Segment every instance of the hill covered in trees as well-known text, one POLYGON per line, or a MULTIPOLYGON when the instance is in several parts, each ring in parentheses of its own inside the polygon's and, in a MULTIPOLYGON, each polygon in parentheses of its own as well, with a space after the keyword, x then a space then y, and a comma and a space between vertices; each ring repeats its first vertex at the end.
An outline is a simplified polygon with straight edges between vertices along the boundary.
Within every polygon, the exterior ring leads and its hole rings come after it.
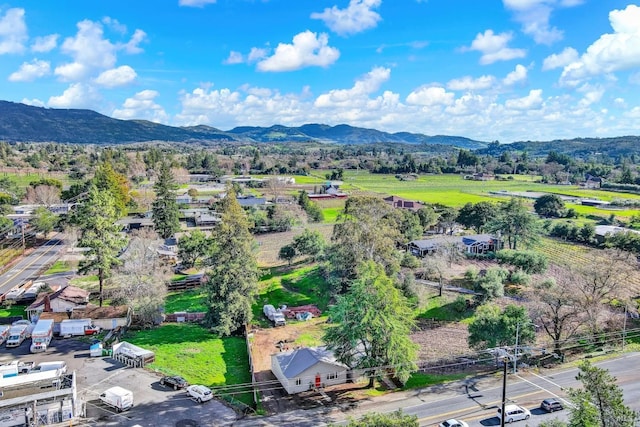
POLYGON ((308 124, 298 127, 289 127, 278 125, 267 127, 258 127, 244 126, 225 131, 209 126, 174 127, 141 120, 119 120, 86 109, 49 109, 4 101, 0 101, 0 139, 9 142, 47 142, 93 144, 123 144, 136 142, 159 141, 202 143, 204 144, 224 141, 251 142, 311 142, 341 144, 357 144, 396 143, 430 145, 445 145, 468 149, 475 149, 486 147, 486 143, 458 136, 429 136, 407 132, 391 133, 345 125, 332 126, 321 124, 308 124))

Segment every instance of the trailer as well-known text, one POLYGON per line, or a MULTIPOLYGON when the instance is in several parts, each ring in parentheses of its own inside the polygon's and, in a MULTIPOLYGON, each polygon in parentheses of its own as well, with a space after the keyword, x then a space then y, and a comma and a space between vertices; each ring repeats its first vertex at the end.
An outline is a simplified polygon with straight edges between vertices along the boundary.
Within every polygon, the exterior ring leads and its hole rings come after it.
POLYGON ((51 341, 53 334, 53 326, 54 322, 53 319, 40 319, 33 330, 31 335, 32 343, 30 347, 30 352, 35 353, 43 351, 46 351, 51 341))
POLYGON ((71 336, 76 336, 93 335, 99 333, 101 329, 98 327, 94 326, 91 319, 64 319, 60 324, 60 336, 64 337, 71 336))

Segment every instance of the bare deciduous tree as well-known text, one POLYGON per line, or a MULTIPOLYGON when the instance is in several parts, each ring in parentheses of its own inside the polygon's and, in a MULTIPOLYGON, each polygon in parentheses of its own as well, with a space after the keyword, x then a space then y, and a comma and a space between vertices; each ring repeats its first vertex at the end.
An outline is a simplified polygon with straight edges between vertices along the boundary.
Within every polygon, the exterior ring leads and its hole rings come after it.
POLYGON ((559 355, 562 353, 562 342, 573 337, 584 323, 585 317, 579 298, 576 277, 558 269, 553 269, 549 271, 554 279, 548 279, 534 286, 530 291, 530 299, 534 304, 530 312, 535 322, 540 325, 554 343, 554 352, 559 355))
POLYGON ((25 202, 32 204, 36 204, 48 206, 60 202, 60 189, 54 186, 44 185, 39 185, 35 187, 28 186, 26 191, 25 202))
POLYGON ((577 272, 579 277, 577 289, 577 293, 582 308, 587 317, 588 327, 593 334, 601 329, 599 325, 603 324, 603 318, 606 314, 604 303, 614 298, 624 299, 628 296, 624 285, 632 273, 634 268, 635 257, 631 253, 614 249, 608 249, 591 254, 588 262, 577 272))
POLYGON ((166 283, 170 279, 171 269, 159 256, 157 250, 161 242, 156 233, 150 230, 140 230, 132 235, 128 248, 122 256, 123 263, 118 269, 111 280, 116 286, 114 293, 114 299, 133 305, 135 313, 145 323, 158 323, 164 303, 166 292, 166 283))

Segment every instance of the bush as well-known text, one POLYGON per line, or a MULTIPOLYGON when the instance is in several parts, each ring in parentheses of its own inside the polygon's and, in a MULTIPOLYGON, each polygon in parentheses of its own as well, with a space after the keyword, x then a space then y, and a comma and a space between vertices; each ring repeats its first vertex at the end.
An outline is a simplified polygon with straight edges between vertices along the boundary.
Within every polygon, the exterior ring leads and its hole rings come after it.
POLYGON ((405 252, 403 255, 401 262, 401 266, 407 268, 417 268, 421 266, 420 260, 409 252, 405 252))
POLYGON ((510 274, 509 280, 511 284, 516 285, 523 286, 527 286, 531 281, 531 276, 525 272, 523 271, 516 270, 510 274))
POLYGON ((462 295, 460 295, 453 301, 452 306, 453 310, 458 313, 462 313, 466 311, 468 307, 468 302, 467 298, 462 295))

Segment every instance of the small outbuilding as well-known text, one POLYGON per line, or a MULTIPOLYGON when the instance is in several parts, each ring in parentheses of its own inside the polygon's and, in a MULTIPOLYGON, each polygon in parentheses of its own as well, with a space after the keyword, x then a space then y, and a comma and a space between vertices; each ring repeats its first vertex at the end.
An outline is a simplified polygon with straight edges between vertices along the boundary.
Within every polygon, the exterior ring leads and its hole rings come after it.
POLYGON ((324 347, 307 347, 271 355, 271 369, 288 394, 294 394, 323 387, 347 383, 349 367, 337 361, 333 353, 324 347))

